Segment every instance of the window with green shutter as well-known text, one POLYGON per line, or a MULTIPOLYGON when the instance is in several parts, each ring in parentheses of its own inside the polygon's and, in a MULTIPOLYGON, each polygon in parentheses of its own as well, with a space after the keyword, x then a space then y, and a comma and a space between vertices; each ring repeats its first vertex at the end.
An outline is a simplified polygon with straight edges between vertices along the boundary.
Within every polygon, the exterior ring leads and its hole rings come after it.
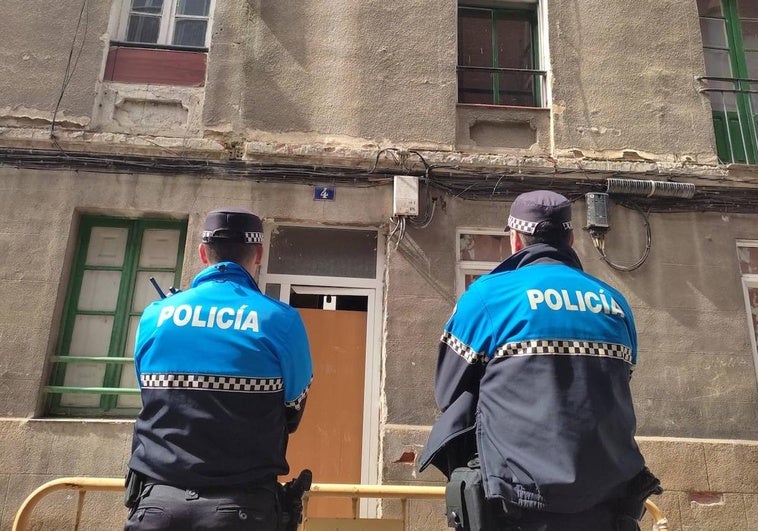
POLYGON ((466 103, 537 107, 544 107, 543 88, 546 72, 540 69, 538 30, 538 2, 505 3, 500 7, 482 7, 475 5, 459 5, 458 13, 458 103, 466 103))
POLYGON ((133 416, 141 406, 133 363, 133 352, 137 325, 143 309, 159 297, 149 280, 153 276, 164 289, 179 284, 186 236, 186 222, 149 219, 124 219, 86 216, 81 219, 79 234, 56 352, 51 360, 53 364, 49 385, 45 387, 48 414, 62 416, 133 416))
POLYGON ((722 163, 741 163, 758 164, 758 128, 756 124, 756 110, 758 106, 758 2, 743 0, 698 0, 698 6, 706 69, 706 76, 701 79, 707 83, 703 91, 708 94, 711 102, 718 156, 722 163))

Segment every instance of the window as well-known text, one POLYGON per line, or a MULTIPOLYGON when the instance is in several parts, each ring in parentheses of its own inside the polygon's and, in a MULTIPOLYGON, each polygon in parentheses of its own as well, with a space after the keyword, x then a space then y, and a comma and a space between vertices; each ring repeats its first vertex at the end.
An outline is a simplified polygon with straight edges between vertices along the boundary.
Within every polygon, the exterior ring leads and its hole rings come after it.
POLYGON ((207 50, 210 44, 210 29, 214 0, 123 0, 118 36, 120 40, 111 42, 103 76, 104 81, 158 85, 201 87, 205 85, 207 50))
POLYGON ((489 104, 539 107, 544 106, 542 94, 546 71, 539 70, 538 11, 536 2, 514 2, 498 7, 484 7, 461 5, 458 9, 458 103, 489 104))
POLYGON ((758 372, 758 241, 738 241, 737 246, 738 260, 742 277, 742 281, 748 319, 748 323, 751 333, 751 342, 756 365, 756 369, 758 372))
POLYGON ((744 0, 698 0, 698 5, 705 60, 707 86, 702 90, 709 95, 712 107, 718 158, 725 163, 758 163, 758 138, 755 109, 758 102, 758 24, 758 3, 744 0))
POLYGON ((131 43, 166 45, 199 48, 207 48, 209 35, 208 29, 212 10, 212 0, 126 0, 123 26, 123 41, 131 43))
POLYGON ((459 229, 457 233, 456 250, 457 261, 456 274, 456 290, 458 297, 481 275, 489 273, 511 254, 510 249, 510 236, 502 230, 486 229, 459 229))
POLYGON ((148 278, 154 277, 164 290, 179 283, 186 233, 186 222, 158 220, 131 220, 88 216, 82 218, 65 306, 59 343, 54 354, 50 383, 46 388, 48 413, 55 415, 100 416, 133 415, 141 405, 132 361, 136 329, 142 310, 158 296, 148 278))

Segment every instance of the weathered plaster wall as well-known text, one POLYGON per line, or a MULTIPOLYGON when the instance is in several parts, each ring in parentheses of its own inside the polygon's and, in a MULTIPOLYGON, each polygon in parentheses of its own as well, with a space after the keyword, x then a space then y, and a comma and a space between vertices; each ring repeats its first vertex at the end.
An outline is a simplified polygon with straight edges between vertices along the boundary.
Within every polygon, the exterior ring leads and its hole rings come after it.
MULTIPOLYGON (((652 246, 648 260, 635 272, 616 272, 601 260, 585 231, 576 230, 575 248, 587 271, 622 290, 635 312, 639 339, 639 360, 632 382, 640 435, 745 439, 758 439, 758 386, 734 240, 756 238, 756 215, 722 215, 715 213, 651 214, 652 246)), ((409 229, 404 241, 389 257, 387 316, 387 422, 393 424, 426 425, 433 423, 435 412, 433 389, 437 341, 454 304, 455 230, 459 227, 503 228, 507 217, 507 205, 483 202, 466 202, 447 197, 445 209, 438 209, 432 224, 424 230, 409 229)), ((644 221, 638 212, 615 205, 611 209, 611 230, 606 237, 608 257, 620 264, 634 264, 645 248, 644 221)), ((574 226, 583 227, 586 217, 584 201, 575 202, 574 226)))
POLYGON ((242 135, 249 131, 312 133, 322 140, 338 138, 349 143, 365 139, 452 145, 455 137, 456 6, 453 2, 440 3, 421 0, 400 3, 375 0, 364 2, 342 0, 325 3, 316 1, 289 4, 254 0, 243 4, 218 3, 214 23, 205 106, 205 122, 208 129, 242 135))
POLYGON ((715 144, 710 106, 706 97, 699 94, 695 77, 705 73, 696 2, 689 0, 675 0, 664 2, 649 0, 631 2, 620 0, 599 4, 592 0, 556 0, 548 2, 549 34, 553 83, 553 111, 556 153, 565 153, 576 149, 588 156, 619 158, 624 150, 635 150, 626 156, 653 157, 657 154, 671 154, 680 160, 689 157, 702 163, 715 163, 715 144))
MULTIPOLYGON (((0 33, 3 37, 3 45, 0 49, 0 125, 28 127, 49 127, 49 121, 60 95, 65 73, 81 10, 82 2, 45 2, 41 0, 3 0, 0 6, 0 33)), ((107 30, 112 2, 90 2, 86 6, 74 46, 72 64, 76 63, 61 103, 56 120, 65 126, 82 127, 88 125, 93 108, 95 95, 95 85, 101 74, 108 39, 107 30)))

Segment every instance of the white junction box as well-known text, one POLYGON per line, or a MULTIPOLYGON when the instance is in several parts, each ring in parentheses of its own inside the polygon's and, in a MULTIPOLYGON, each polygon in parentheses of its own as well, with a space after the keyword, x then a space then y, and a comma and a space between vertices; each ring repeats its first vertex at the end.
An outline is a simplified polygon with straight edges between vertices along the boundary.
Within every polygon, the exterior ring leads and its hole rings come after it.
POLYGON ((418 177, 405 175, 394 175, 394 182, 393 209, 393 216, 417 216, 419 209, 419 186, 418 177))

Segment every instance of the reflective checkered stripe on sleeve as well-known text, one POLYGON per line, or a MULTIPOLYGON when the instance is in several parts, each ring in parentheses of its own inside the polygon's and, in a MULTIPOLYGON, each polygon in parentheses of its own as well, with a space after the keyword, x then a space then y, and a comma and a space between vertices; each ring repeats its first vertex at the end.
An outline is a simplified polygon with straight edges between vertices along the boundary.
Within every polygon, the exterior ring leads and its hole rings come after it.
POLYGON ((302 402, 306 399, 308 393, 312 382, 312 377, 308 384, 299 396, 293 400, 285 402, 285 406, 296 410, 300 410, 302 402))
POLYGON ((556 340, 542 339, 538 340, 528 340, 509 343, 497 348, 494 358, 525 356, 556 355, 563 356, 586 356, 607 357, 621 360, 632 365, 632 352, 629 346, 620 344, 588 341, 556 340))
POLYGON ((174 388, 200 390, 224 391, 250 393, 268 393, 281 392, 283 388, 283 382, 281 378, 252 378, 214 375, 150 373, 139 376, 142 388, 174 388))
POLYGON ((445 331, 441 337, 440 341, 446 345, 469 364, 474 364, 480 361, 485 361, 485 357, 481 354, 477 353, 474 349, 464 343, 448 331, 445 331))

